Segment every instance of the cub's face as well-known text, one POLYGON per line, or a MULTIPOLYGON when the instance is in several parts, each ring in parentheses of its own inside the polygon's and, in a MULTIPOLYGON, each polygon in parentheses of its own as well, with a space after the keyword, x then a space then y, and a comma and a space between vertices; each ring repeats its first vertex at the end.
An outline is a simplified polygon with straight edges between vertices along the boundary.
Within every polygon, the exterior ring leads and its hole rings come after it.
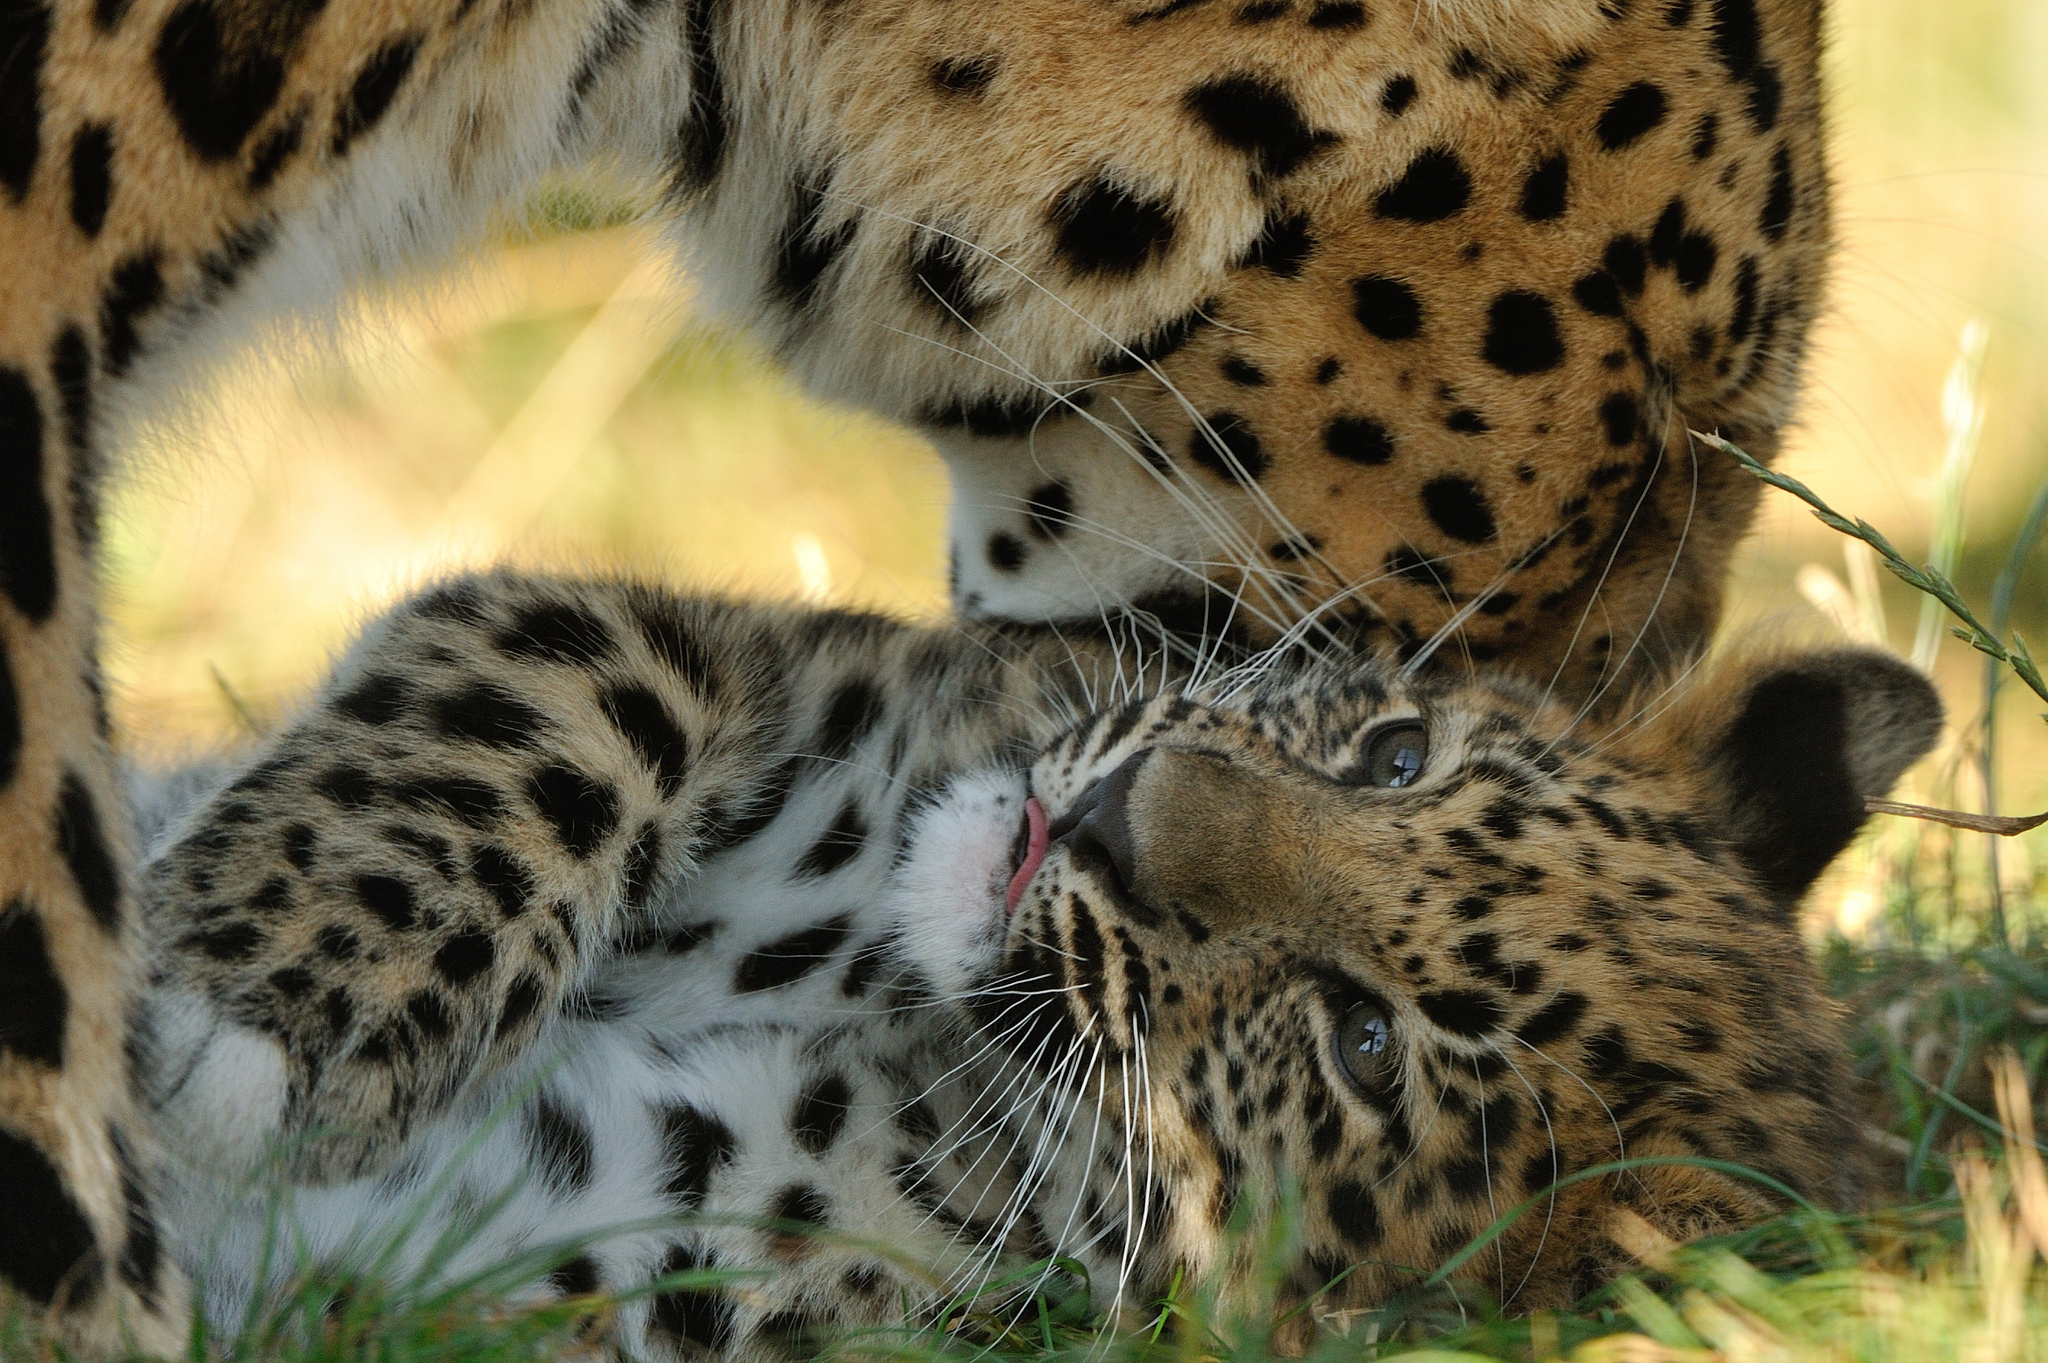
POLYGON ((1253 1264, 1227 1250, 1232 1212, 1259 1220, 1297 1196, 1300 1250, 1288 1291, 1308 1294, 1352 1268, 1316 1310, 1372 1304, 1439 1266, 1503 1213, 1534 1196, 1536 1204, 1460 1272, 1519 1310, 1568 1302, 1663 1236, 1681 1239, 1754 1220, 1775 1205, 1765 1186, 1672 1158, 1739 1162, 1822 1203, 1847 1197, 1853 1176, 1840 1038, 1795 926, 1796 899, 1862 822, 1864 798, 1882 793, 1935 739, 1940 708, 1926 682, 1888 656, 1840 651, 1732 664, 1646 706, 1655 716, 1632 728, 1590 728, 1513 682, 1406 681, 1360 663, 1309 665, 1223 696, 1170 695, 1091 719, 1042 752, 1025 775, 967 784, 931 818, 906 875, 906 942, 944 997, 965 997, 974 1033, 1035 1075, 1045 1129, 1076 1141, 1098 1119, 1119 1129, 1098 1147, 1145 1152, 1128 1167, 1088 1159, 1092 1216, 1113 1257, 1133 1238, 1139 1276, 1162 1280, 1179 1264, 1241 1284, 1253 1264), (1625 1158, 1649 1163, 1544 1191, 1590 1167, 1625 1158))

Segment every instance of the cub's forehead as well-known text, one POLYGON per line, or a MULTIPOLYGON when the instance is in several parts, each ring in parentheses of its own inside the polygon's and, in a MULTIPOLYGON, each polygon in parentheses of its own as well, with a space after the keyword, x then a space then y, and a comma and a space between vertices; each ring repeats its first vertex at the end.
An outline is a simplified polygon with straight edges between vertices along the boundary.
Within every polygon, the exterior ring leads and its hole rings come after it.
POLYGON ((1324 658, 1273 669, 1227 698, 1221 707, 1238 711, 1281 749, 1311 757, 1354 742, 1362 730, 1379 721, 1413 718, 1428 724, 1434 736, 1477 746, 1516 748, 1531 740, 1576 746, 1589 736, 1571 714, 1516 678, 1486 674, 1459 675, 1446 671, 1408 676, 1396 662, 1377 656, 1324 658))

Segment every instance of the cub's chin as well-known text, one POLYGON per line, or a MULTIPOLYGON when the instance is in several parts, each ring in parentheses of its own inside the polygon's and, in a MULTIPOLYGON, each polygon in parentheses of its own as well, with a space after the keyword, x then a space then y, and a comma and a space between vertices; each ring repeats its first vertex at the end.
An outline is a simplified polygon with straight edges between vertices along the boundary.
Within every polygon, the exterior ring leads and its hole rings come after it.
POLYGON ((900 956, 932 985, 940 997, 954 997, 988 983, 998 970, 1005 946, 1011 885, 1043 851, 1043 815, 1034 824, 1027 814, 1027 777, 1019 771, 991 771, 956 777, 917 819, 891 885, 900 956))

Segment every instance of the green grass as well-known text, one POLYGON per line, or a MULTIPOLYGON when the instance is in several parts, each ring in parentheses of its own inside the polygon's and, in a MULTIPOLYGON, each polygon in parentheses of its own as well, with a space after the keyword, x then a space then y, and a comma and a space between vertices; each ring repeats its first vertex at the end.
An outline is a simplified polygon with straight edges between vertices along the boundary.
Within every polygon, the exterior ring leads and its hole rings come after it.
MULTIPOLYGON (((1872 547, 1885 567, 1915 591, 1937 612, 1945 610, 1963 623, 1949 633, 1995 661, 2006 665, 2038 696, 2048 702, 2048 685, 2022 636, 2013 629, 2002 639, 1998 630, 1984 624, 1966 602, 1946 571, 1932 563, 1915 567, 1883 533, 1864 520, 1841 515, 1798 479, 1767 467, 1736 446, 1711 433, 1693 432, 1694 437, 1735 459, 1747 471, 1760 480, 1805 501, 1821 524, 1872 547)), ((2038 536, 2041 515, 2048 514, 2048 484, 2044 484, 2016 545, 2021 559, 2038 536)), ((1952 563, 1960 541, 1960 530, 1945 524, 1937 540, 1935 558, 1952 563)), ((1950 511, 1945 521, 1959 520, 1959 494, 1946 498, 1950 511)), ((1933 654, 1930 646, 1919 666, 1931 666, 1933 654)), ((2018 565, 2015 561, 2008 571, 2015 575, 2018 565)), ((1916 653, 1923 651, 1916 640, 1916 653)))
MULTIPOLYGON (((1332 1363, 1379 1359, 1598 1360, 1727 1357, 1850 1360, 2034 1357, 2048 1347, 2048 1280, 2006 1191, 2012 1181, 1989 1063, 2009 1048, 2036 1090, 2048 1055, 2048 942, 1934 954, 1858 947, 1836 939, 1822 954, 1829 981, 1845 1007, 1872 1140, 1872 1210, 1850 1217, 1799 1209, 1734 1235, 1681 1247, 1670 1261, 1614 1284, 1566 1311, 1503 1319, 1486 1299, 1455 1291, 1436 1274, 1381 1310, 1353 1316, 1346 1335, 1325 1327, 1309 1356, 1332 1363), (2001 1325, 2018 1341, 2012 1351, 1980 1351, 2001 1325)), ((570 1357, 593 1348, 618 1300, 600 1295, 537 1306, 505 1304, 511 1290, 537 1281, 574 1249, 539 1250, 473 1279, 431 1286, 303 1269, 282 1301, 229 1339, 195 1335, 188 1356, 196 1363, 509 1363, 570 1357)), ((943 1363, 950 1360, 1262 1363, 1275 1356, 1272 1319, 1219 1316, 1209 1294, 1187 1283, 1114 1328, 1099 1319, 1082 1279, 1062 1273, 1024 1304, 960 1302, 936 1329, 892 1328, 823 1342, 821 1357, 943 1363)), ((0 1358, 61 1360, 65 1355, 13 1316, 0 1323, 0 1358)), ((642 1290, 717 1286, 719 1274, 691 1273, 642 1290)))

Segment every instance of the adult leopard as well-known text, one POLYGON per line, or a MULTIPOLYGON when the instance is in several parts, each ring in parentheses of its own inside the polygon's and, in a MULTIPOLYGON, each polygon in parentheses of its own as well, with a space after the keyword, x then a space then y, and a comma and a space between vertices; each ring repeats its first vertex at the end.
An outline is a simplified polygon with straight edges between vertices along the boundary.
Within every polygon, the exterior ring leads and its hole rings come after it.
POLYGON ((816 388, 932 427, 954 470, 956 599, 966 615, 1054 619, 1130 603, 1215 633, 1241 621, 1269 634, 1328 601, 1412 650, 1454 623, 1457 653, 1501 659, 1583 696, 1702 640, 1755 489, 1684 443, 1686 427, 1718 427, 1767 455, 1788 413, 1828 243, 1813 0, 1052 0, 973 8, 903 0, 8 0, 0 20, 0 642, 0 958, 12 986, 0 1032, 0 1278, 64 1313, 81 1341, 170 1345, 186 1308, 157 1244, 122 1040, 137 962, 126 843, 94 657, 94 492, 122 420, 252 318, 453 240, 549 168, 603 156, 659 183, 708 286, 816 388))
POLYGON ((376 621, 303 712, 271 738, 152 800, 143 911, 154 974, 141 1006, 146 1102, 166 1149, 168 1240, 208 1285, 208 1316, 229 1329, 303 1270, 455 1278, 525 1259, 524 1296, 612 1291, 626 1358, 782 1358, 785 1343, 852 1327, 904 1327, 1038 1259, 1082 1262, 1099 1303, 1153 1301, 1181 1274, 1249 1307, 1290 1186, 1300 1220, 1278 1300, 1303 1346, 1314 1315, 1380 1306, 1524 1200, 1541 1200, 1457 1280, 1517 1309, 1566 1306, 1630 1261, 1623 1249, 1742 1227, 1781 1203, 1699 1160, 1747 1164, 1815 1203, 1844 1206, 1861 1184, 1842 1036, 1798 930, 1799 896, 1941 726, 1932 686, 1898 658, 1850 650, 1721 659, 1642 722, 1583 719, 1514 677, 1419 674, 1338 648, 1280 651, 1251 668, 1195 669, 1042 627, 914 626, 877 616, 685 597, 644 585, 498 574, 441 584, 376 621), (651 1286, 684 1268, 721 1270, 725 1283, 651 1286))

